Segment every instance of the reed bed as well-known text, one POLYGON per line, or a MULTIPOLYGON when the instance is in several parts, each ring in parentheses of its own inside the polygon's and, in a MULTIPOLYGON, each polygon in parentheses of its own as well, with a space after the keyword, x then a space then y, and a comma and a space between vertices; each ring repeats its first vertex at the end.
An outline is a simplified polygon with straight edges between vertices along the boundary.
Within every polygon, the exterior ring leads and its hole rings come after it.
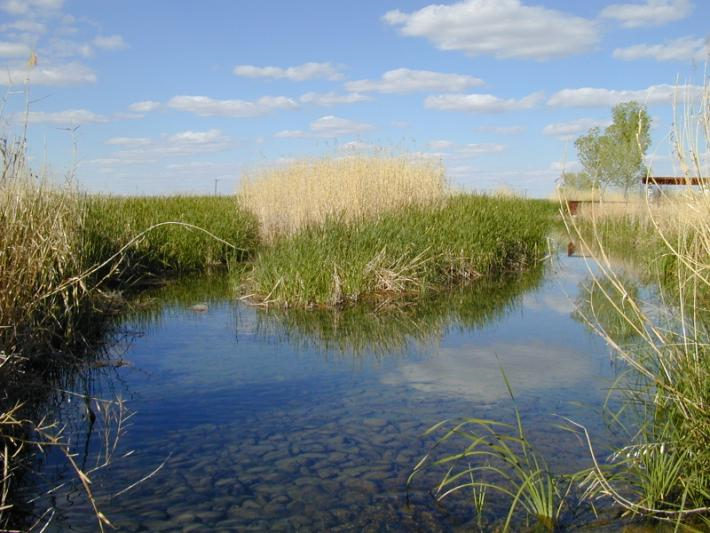
MULTIPOLYGON (((620 400, 621 408, 610 413, 615 426, 626 436, 626 445, 614 450, 606 463, 601 463, 583 425, 572 423, 584 436, 593 463, 583 483, 586 498, 606 497, 632 515, 642 515, 674 524, 676 529, 705 530, 710 526, 710 313, 708 307, 710 291, 710 196, 706 187, 688 187, 673 194, 662 194, 657 203, 645 202, 622 213, 598 210, 579 217, 566 217, 572 233, 595 250, 600 272, 594 279, 596 298, 605 298, 605 305, 616 313, 615 323, 623 322, 622 331, 632 333, 636 341, 630 342, 603 323, 589 316, 589 322, 611 345, 624 367, 611 394, 620 400), (613 269, 612 256, 625 245, 627 255, 639 241, 643 243, 641 260, 662 266, 651 270, 651 274, 660 276, 661 302, 649 302, 613 269)), ((710 87, 706 87, 705 94, 700 101, 689 105, 676 123, 682 125, 674 134, 679 165, 686 177, 707 177, 699 155, 710 149, 710 87)))
POLYGON ((147 276, 162 276, 168 273, 180 273, 201 271, 212 266, 227 265, 248 259, 258 244, 258 226, 255 217, 238 206, 232 197, 208 196, 123 197, 101 196, 85 196, 82 200, 84 219, 81 231, 83 263, 88 266, 107 263, 102 273, 111 272, 111 279, 125 284, 128 280, 143 280, 147 276))
POLYGON ((0 285, 3 289, 0 293, 0 352, 10 355, 19 352, 29 353, 75 335, 79 317, 87 311, 89 288, 83 283, 66 284, 80 273, 83 266, 78 252, 81 222, 79 197, 70 187, 51 187, 42 179, 32 175, 25 163, 23 142, 6 144, 3 153, 3 176, 0 182, 0 285))
POLYGON ((310 159, 295 161, 285 165, 255 171, 244 174, 238 197, 241 205, 257 216, 264 239, 271 242, 279 235, 292 235, 305 227, 324 223, 334 218, 345 222, 368 218, 409 205, 427 204, 442 198, 446 193, 446 181, 442 163, 436 161, 406 157, 387 157, 358 155, 340 158, 310 159))
POLYGON ((252 299, 264 304, 303 307, 339 307, 363 300, 395 298, 420 295, 428 291, 457 286, 484 277, 493 277, 512 272, 521 272, 541 259, 547 252, 546 239, 556 207, 549 202, 467 195, 456 195, 425 205, 411 205, 383 213, 376 217, 344 221, 339 218, 328 219, 319 226, 310 225, 292 237, 278 240, 256 257, 246 285, 252 299))

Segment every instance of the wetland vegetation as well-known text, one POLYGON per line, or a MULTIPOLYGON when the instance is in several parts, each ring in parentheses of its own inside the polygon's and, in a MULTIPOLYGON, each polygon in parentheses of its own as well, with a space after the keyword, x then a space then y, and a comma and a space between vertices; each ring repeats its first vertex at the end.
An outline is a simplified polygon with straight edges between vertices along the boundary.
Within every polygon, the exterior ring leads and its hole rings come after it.
MULTIPOLYGON (((76 475, 100 528, 110 524, 87 480, 101 470, 76 464, 70 438, 18 392, 27 381, 46 392, 58 388, 56 367, 72 361, 76 372, 115 327, 119 310, 133 307, 132 324, 143 329, 164 318, 164 309, 124 297, 172 275, 229 269, 231 278, 206 283, 218 292, 214 304, 225 313, 224 294, 250 302, 251 337, 273 341, 282 337, 293 357, 312 351, 347 354, 360 362, 372 353, 378 361, 412 346, 443 346, 472 333, 509 318, 510 310, 545 283, 543 260, 551 251, 548 239, 558 220, 559 204, 543 200, 451 193, 439 165, 406 157, 351 157, 296 162, 250 175, 236 197, 116 198, 81 194, 70 185, 50 186, 27 167, 24 141, 4 143, 0 203, 0 371, 4 384, 0 419, 1 455, 5 468, 0 483, 0 526, 13 526, 14 487, 22 484, 21 470, 32 465, 34 446, 55 445, 76 475), (303 201, 294 201, 292 184, 297 183, 303 201)), ((453 505, 464 524, 507 529, 529 523, 553 530, 581 517, 571 510, 571 503, 603 500, 627 513, 689 529, 710 527, 710 436, 708 326, 710 234, 710 195, 692 188, 656 202, 594 203, 574 217, 563 209, 565 232, 595 258, 590 279, 580 280, 578 308, 561 313, 600 334, 614 352, 615 365, 605 409, 613 431, 607 446, 599 447, 593 430, 564 414, 565 431, 583 443, 588 465, 559 475, 546 463, 545 448, 532 443, 525 406, 519 407, 516 380, 503 376, 497 388, 508 391, 514 407, 506 421, 494 418, 501 399, 476 385, 490 405, 476 404, 483 414, 460 419, 448 407, 428 412, 430 450, 419 463, 406 445, 395 458, 384 455, 394 441, 388 430, 409 435, 424 428, 407 420, 405 403, 396 423, 374 416, 382 404, 361 411, 376 443, 371 447, 346 428, 330 426, 327 438, 351 451, 307 439, 309 461, 273 430, 264 435, 250 418, 251 441, 236 446, 241 450, 260 449, 260 438, 274 441, 259 454, 282 463, 271 477, 286 485, 294 475, 315 497, 359 483, 359 493, 392 488, 386 472, 403 461, 436 490, 437 500, 466 489, 469 497, 453 505), (617 255, 626 257, 631 247, 641 268, 622 275, 614 262, 617 255), (357 454, 382 460, 374 475, 357 462, 357 454), (426 471, 431 466, 447 469, 439 479, 426 471), (510 499, 503 508, 494 491, 510 499), (450 421, 432 420, 445 411, 450 421)), ((420 393, 466 397, 467 380, 476 381, 455 358, 454 373, 441 362, 391 363, 376 385, 360 385, 356 396, 363 397, 388 385, 422 408, 420 393), (437 383, 421 380, 426 371, 439 377, 437 383)), ((294 493, 258 495, 262 466, 235 467, 240 503, 255 501, 241 516, 264 526, 253 507, 272 505, 277 516, 301 513, 305 505, 294 493)), ((105 428, 118 424, 114 438, 122 434, 123 403, 95 403, 89 390, 82 394, 88 407, 72 420, 91 419, 90 434, 97 414, 103 413, 105 428)), ((182 309, 181 326, 190 329, 213 304, 212 300, 184 313, 194 296, 172 295, 168 284, 162 306, 182 309)), ((312 392, 323 403, 351 390, 341 374, 327 396, 312 392)), ((702 167, 678 145, 687 176, 700 174, 702 167)), ((226 506, 202 510, 208 515, 233 524, 226 506)), ((199 378, 194 350, 179 360, 199 378)), ((707 98, 696 116, 708 134, 707 98)), ((301 404, 291 407, 315 425, 327 419, 305 415, 301 404)), ((208 405, 218 400, 189 380, 208 405)), ((284 379, 278 370, 263 366, 274 382, 284 379)), ((133 529, 129 506, 117 511, 133 529)), ((337 524, 338 516, 323 513, 322 524, 337 524)), ((598 131, 584 142, 605 146, 598 131)), ((323 385, 301 376, 314 390, 323 385)), ((87 444, 84 455, 101 454, 87 444)), ((109 467, 109 453, 96 465, 109 467)), ((274 428, 291 416, 283 412, 274 428)), ((167 511, 159 520, 178 519, 167 511)), ((215 479, 210 491, 226 485, 215 479)), ((528 346, 520 353, 540 355, 528 346)), ((513 352, 521 346, 501 344, 513 352)))

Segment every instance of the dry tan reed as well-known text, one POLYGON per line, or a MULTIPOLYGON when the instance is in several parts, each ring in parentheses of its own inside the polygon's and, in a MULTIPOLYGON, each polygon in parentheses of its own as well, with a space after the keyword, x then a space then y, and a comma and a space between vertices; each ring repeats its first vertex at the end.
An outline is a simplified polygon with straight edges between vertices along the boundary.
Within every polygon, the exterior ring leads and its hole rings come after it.
POLYGON ((331 217, 347 220, 369 217, 407 205, 426 203, 442 198, 446 191, 445 175, 441 163, 429 160, 398 157, 357 156, 338 158, 306 159, 293 162, 283 166, 253 171, 243 176, 239 197, 242 204, 256 215, 261 225, 263 236, 269 240, 280 234, 292 234, 307 225, 321 223, 331 217))
POLYGON ((85 291, 81 286, 70 286, 59 294, 54 291, 56 287, 79 272, 81 267, 77 241, 81 211, 78 207, 79 197, 72 190, 50 186, 41 178, 32 175, 24 160, 24 142, 10 144, 4 143, 0 192, 0 285, 3 289, 0 293, 0 344, 6 352, 25 351, 33 344, 51 341, 54 334, 62 329, 58 324, 71 325, 64 321, 81 302, 85 291))
MULTIPOLYGON (((593 499, 605 495, 628 512, 674 522, 678 529, 682 521, 695 520, 690 525, 706 530, 710 525, 710 318, 708 306, 710 291, 710 196, 707 185, 685 187, 673 193, 663 190, 658 201, 644 200, 623 208, 595 205, 585 213, 565 219, 577 238, 591 241, 599 271, 594 276, 595 286, 637 339, 632 343, 624 342, 593 319, 589 321, 614 349, 626 369, 617 380, 622 399, 622 410, 635 410, 639 415, 628 430, 629 442, 614 453, 604 468, 598 463, 587 430, 573 422, 584 433, 594 464, 583 484, 586 496, 593 499), (663 267, 660 280, 662 302, 645 302, 612 267, 609 241, 620 240, 627 255, 635 253, 634 237, 643 232, 654 242, 643 256, 644 262, 662 258, 663 267)), ((710 86, 706 85, 704 96, 700 100, 688 101, 676 124, 674 136, 677 161, 684 177, 708 177, 701 156, 710 149, 710 86)))

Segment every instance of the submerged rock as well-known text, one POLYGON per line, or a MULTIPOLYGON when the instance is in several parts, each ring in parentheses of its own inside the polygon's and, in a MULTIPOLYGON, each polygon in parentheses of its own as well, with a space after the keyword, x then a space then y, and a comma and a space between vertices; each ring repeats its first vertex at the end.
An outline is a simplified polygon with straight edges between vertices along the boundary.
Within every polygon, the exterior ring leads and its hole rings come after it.
POLYGON ((194 305, 193 304, 190 309, 195 312, 199 313, 203 313, 208 311, 208 305, 205 303, 199 303, 194 305))

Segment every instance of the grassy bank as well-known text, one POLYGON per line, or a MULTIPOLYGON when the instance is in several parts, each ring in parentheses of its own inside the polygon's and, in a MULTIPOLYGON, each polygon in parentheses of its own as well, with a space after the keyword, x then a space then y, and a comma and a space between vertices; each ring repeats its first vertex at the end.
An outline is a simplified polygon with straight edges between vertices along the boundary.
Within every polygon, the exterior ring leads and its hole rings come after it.
POLYGON ((81 246, 82 260, 85 267, 102 264, 115 255, 117 260, 109 262, 103 272, 113 268, 112 280, 142 279, 146 276, 160 276, 169 273, 198 272, 210 267, 248 259, 258 245, 258 228, 256 218, 238 206, 233 197, 199 196, 139 197, 87 196, 82 198, 83 222, 81 230, 81 246), (122 251, 136 236, 141 236, 122 251))
POLYGON ((247 282, 248 289, 258 301, 290 306, 338 306, 367 299, 419 294, 430 290, 456 286, 480 278, 522 271, 546 254, 546 238, 556 207, 549 202, 467 195, 457 195, 422 205, 410 205, 374 216, 346 222, 333 217, 322 224, 309 226, 292 236, 279 239, 256 258, 247 282))

